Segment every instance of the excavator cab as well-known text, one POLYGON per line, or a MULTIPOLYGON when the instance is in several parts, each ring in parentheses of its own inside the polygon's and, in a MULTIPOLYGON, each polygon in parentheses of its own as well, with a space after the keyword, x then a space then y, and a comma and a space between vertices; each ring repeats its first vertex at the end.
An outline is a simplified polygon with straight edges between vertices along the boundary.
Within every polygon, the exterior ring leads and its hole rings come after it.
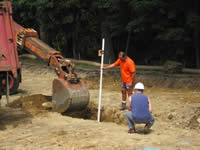
MULTIPOLYGON (((63 58, 59 51, 57 51, 51 47, 46 44, 37 37, 39 37, 37 33, 34 29, 25 28, 15 22, 12 18, 12 10, 10 2, 0 2, 0 39, 0 80, 3 80, 2 75, 6 72, 10 71, 13 79, 17 79, 18 83, 21 82, 21 66, 18 57, 17 51, 24 49, 32 54, 36 56, 43 61, 55 71, 58 77, 58 78, 53 80, 53 85, 52 102, 55 106, 54 110, 61 113, 67 110, 77 110, 85 108, 88 104, 89 100, 89 92, 87 88, 77 75, 74 70, 74 64, 70 60, 63 58), (7 58, 2 61, 3 55, 7 58)), ((17 84, 17 89, 19 84, 17 84)))

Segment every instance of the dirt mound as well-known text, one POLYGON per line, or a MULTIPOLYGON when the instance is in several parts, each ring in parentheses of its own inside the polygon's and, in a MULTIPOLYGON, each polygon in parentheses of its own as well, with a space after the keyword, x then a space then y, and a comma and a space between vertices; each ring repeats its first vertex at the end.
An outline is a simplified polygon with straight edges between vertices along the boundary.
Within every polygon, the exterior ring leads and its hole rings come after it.
POLYGON ((23 97, 21 97, 18 99, 9 104, 8 103, 8 107, 16 108, 20 108, 26 113, 33 115, 37 115, 41 113, 44 113, 49 111, 51 110, 48 110, 42 105, 47 102, 51 102, 51 97, 49 96, 45 96, 40 94, 36 94, 36 95, 27 96, 23 97))
POLYGON ((200 129, 200 122, 198 122, 198 121, 200 114, 200 107, 199 107, 194 106, 190 107, 179 112, 175 112, 169 115, 168 114, 168 119, 170 119, 173 123, 176 126, 182 128, 196 129, 200 129))
MULTIPOLYGON (((146 87, 166 88, 175 89, 181 89, 179 88, 188 89, 194 89, 199 90, 200 88, 200 75, 198 74, 184 74, 182 73, 176 74, 154 71, 146 71, 138 70, 136 74, 136 82, 142 82, 144 83, 146 87)), ((104 86, 105 82, 108 87, 109 83, 115 82, 121 84, 121 75, 120 71, 111 71, 108 70, 104 71, 103 80, 103 84, 104 86)), ((99 83, 99 79, 100 79, 99 75, 100 75, 99 71, 95 70, 84 70, 81 71, 77 70, 80 72, 78 72, 81 76, 86 82, 88 81, 89 83, 97 81, 99 83), (92 78, 92 82, 91 80, 92 78)), ((93 86, 92 89, 94 89, 99 87, 99 84, 97 84, 97 86, 93 86)), ((90 83, 89 86, 90 88, 90 83)))

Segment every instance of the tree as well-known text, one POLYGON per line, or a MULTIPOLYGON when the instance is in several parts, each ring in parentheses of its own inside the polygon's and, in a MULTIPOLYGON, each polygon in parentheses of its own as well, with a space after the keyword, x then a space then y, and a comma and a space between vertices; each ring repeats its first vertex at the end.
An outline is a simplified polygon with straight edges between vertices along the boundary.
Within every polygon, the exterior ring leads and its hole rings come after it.
POLYGON ((12 0, 14 13, 14 19, 19 23, 25 27, 33 28, 39 31, 41 38, 56 49, 61 51, 64 56, 84 59, 97 60, 97 51, 101 46, 101 39, 105 37, 105 63, 112 63, 120 50, 125 50, 131 58, 132 56, 137 64, 163 64, 164 61, 168 59, 172 59, 186 63, 186 67, 200 67, 199 44, 200 20, 199 0, 194 0, 190 1, 184 0, 104 0, 83 0, 62 0, 58 1, 54 0, 36 0, 31 2, 27 0, 20 0, 16 1, 12 0))
POLYGON ((200 36, 199 38, 200 30, 200 2, 197 0, 194 0, 190 1, 190 3, 184 3, 187 4, 187 10, 186 17, 187 25, 191 28, 193 33, 193 38, 192 36, 194 45, 196 60, 196 67, 199 68, 200 68, 200 44, 199 46, 200 36))

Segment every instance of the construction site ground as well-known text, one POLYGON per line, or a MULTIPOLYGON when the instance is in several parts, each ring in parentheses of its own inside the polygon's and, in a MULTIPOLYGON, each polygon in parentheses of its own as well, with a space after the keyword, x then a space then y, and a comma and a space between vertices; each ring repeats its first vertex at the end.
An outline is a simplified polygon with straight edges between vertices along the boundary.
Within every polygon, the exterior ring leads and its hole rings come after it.
POLYGON ((137 134, 127 134, 128 128, 125 118, 125 111, 120 111, 121 95, 121 83, 120 72, 105 72, 103 79, 101 114, 101 122, 96 122, 99 96, 99 69, 87 71, 81 70, 77 70, 78 74, 84 81, 90 92, 90 101, 88 107, 84 110, 77 112, 68 112, 60 114, 49 109, 44 108, 42 104, 50 101, 52 92, 52 82, 54 78, 57 78, 55 73, 44 64, 38 61, 36 58, 29 55, 21 56, 22 66, 22 81, 17 94, 10 96, 10 104, 6 106, 6 98, 4 95, 1 101, 0 116, 0 150, 34 150, 38 149, 45 150, 54 150, 58 149, 69 150, 89 149, 100 150, 108 149, 123 150, 150 150, 190 150, 200 150, 200 144, 200 80, 198 76, 188 75, 170 75, 153 72, 137 71, 137 80, 145 83, 145 94, 149 96, 151 100, 153 109, 153 115, 155 119, 155 123, 149 134, 144 134, 142 124, 136 125, 137 134))

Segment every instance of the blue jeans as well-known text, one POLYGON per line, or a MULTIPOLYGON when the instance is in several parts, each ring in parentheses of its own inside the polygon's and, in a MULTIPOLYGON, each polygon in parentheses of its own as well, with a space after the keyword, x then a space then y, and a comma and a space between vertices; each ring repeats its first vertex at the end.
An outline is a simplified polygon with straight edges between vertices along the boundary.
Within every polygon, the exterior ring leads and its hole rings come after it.
POLYGON ((126 119, 128 123, 129 128, 135 129, 135 123, 142 123, 147 124, 145 125, 149 127, 149 128, 153 125, 155 120, 154 119, 151 115, 151 118, 148 120, 141 121, 133 120, 132 116, 132 112, 131 111, 127 111, 129 112, 126 112, 126 119))

